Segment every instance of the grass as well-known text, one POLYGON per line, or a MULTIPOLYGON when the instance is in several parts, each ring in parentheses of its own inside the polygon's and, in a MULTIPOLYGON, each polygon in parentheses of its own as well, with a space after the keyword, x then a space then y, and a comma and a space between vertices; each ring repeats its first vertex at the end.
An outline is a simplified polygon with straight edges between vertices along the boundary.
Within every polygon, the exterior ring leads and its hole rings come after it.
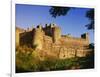
POLYGON ((37 51, 34 50, 30 48, 27 48, 25 45, 24 47, 20 47, 16 48, 16 73, 29 72, 33 72, 44 71, 48 71, 63 70, 77 69, 81 69, 94 68, 94 56, 92 53, 90 56, 78 58, 79 57, 74 58, 64 59, 50 58, 45 58, 45 60, 40 60, 39 56, 37 52, 37 51))

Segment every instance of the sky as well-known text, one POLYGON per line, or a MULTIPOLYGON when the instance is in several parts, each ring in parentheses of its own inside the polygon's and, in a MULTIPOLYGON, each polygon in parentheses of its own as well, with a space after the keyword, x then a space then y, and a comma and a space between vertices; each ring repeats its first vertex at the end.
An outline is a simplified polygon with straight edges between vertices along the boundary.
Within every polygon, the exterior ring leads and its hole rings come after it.
POLYGON ((84 26, 87 25, 90 21, 89 19, 85 17, 86 11, 87 11, 91 8, 74 8, 69 11, 67 15, 63 16, 61 16, 54 18, 51 16, 49 11, 51 7, 51 6, 35 5, 18 4, 16 4, 16 5, 16 13, 15 11, 16 15, 15 13, 16 26, 22 28, 26 29, 29 28, 33 27, 33 26, 35 27, 40 24, 42 24, 44 26, 46 24, 54 23, 60 27, 63 35, 66 34, 70 34, 74 37, 80 37, 81 35, 82 34, 88 32, 89 34, 90 43, 94 43, 94 32, 91 30, 86 30, 88 29, 84 26))

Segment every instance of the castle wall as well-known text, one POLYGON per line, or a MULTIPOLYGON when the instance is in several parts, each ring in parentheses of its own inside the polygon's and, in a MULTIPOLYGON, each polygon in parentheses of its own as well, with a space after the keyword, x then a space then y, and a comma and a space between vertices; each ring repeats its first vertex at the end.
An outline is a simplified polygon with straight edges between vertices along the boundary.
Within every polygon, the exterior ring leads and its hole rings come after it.
POLYGON ((32 31, 30 31, 26 32, 20 33, 20 44, 21 46, 25 45, 29 47, 32 47, 32 39, 33 39, 32 35, 32 31))
POLYGON ((62 59, 68 58, 79 57, 84 57, 90 54, 91 52, 91 50, 89 49, 83 49, 81 46, 79 49, 71 48, 62 48, 60 51, 59 58, 62 59))
POLYGON ((87 55, 89 53, 90 53, 91 50, 88 49, 89 45, 89 38, 87 32, 86 34, 82 34, 80 38, 73 37, 64 35, 61 35, 61 29, 53 24, 49 25, 51 26, 47 26, 43 28, 42 29, 41 25, 37 26, 38 27, 31 30, 25 31, 27 32, 20 33, 20 31, 16 30, 16 44, 20 45, 20 46, 24 45, 38 49, 43 52, 44 56, 50 55, 48 56, 54 56, 61 59, 76 57, 76 56, 79 57, 83 57, 87 55))
POLYGON ((88 46, 74 46, 70 45, 68 46, 60 44, 55 43, 51 43, 50 41, 50 37, 49 40, 49 42, 45 42, 43 50, 47 53, 45 54, 48 55, 54 56, 61 59, 69 58, 78 57, 84 57, 88 55, 90 52, 91 54, 91 51, 88 46))
POLYGON ((62 44, 70 46, 70 45, 75 46, 88 46, 89 45, 89 41, 86 39, 80 38, 68 37, 62 36, 60 40, 62 43, 62 44))
POLYGON ((43 42, 43 49, 48 50, 50 50, 51 52, 52 42, 53 42, 51 37, 49 36, 44 35, 43 42))
POLYGON ((54 54, 52 55, 61 59, 69 58, 76 57, 85 57, 89 52, 90 54, 91 50, 89 50, 89 48, 87 44, 83 44, 83 42, 84 42, 87 40, 84 39, 78 38, 74 39, 73 37, 71 42, 69 38, 66 42, 65 39, 66 41, 66 38, 62 39, 62 38, 60 39, 64 41, 63 42, 61 41, 58 43, 52 43, 53 41, 51 37, 47 36, 45 36, 45 37, 44 41, 45 39, 43 46, 44 46, 43 49, 44 47, 43 51, 44 50, 48 53, 45 53, 49 55, 54 54), (80 43, 76 42, 79 40, 82 41, 82 43, 78 42, 80 43))
POLYGON ((43 28, 43 30, 45 34, 45 35, 53 37, 52 36, 52 28, 50 26, 46 26, 46 28, 43 28))

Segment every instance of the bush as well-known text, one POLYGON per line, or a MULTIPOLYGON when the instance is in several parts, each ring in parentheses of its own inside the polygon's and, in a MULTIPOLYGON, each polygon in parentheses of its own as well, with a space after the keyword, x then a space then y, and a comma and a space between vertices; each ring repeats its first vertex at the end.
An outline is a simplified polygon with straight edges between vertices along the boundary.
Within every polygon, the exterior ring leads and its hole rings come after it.
POLYGON ((45 59, 41 61, 39 58, 39 56, 38 52, 30 48, 24 47, 18 47, 16 50, 17 54, 16 55, 16 72, 20 72, 18 73, 25 72, 29 72, 44 71, 48 71, 61 70, 76 69, 93 68, 94 66, 94 55, 88 56, 89 57, 77 58, 79 57, 75 58, 63 59, 59 59, 51 57, 49 58, 45 58, 45 59))

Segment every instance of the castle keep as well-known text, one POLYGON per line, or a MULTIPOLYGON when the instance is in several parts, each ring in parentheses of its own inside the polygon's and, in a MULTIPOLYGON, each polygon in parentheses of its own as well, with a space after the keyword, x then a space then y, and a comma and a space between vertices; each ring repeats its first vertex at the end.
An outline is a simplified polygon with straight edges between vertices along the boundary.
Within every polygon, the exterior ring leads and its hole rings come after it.
POLYGON ((87 55, 88 55, 91 50, 90 48, 89 50, 89 38, 88 33, 86 33, 82 34, 80 38, 73 37, 70 35, 62 35, 61 32, 61 28, 55 24, 46 24, 45 27, 42 27, 42 25, 39 25, 35 28, 24 30, 17 28, 16 29, 16 46, 22 46, 24 45, 28 47, 34 48, 39 51, 41 52, 39 52, 41 56, 42 57, 46 55, 54 56, 62 59, 64 58, 68 58, 77 56, 79 57, 83 57, 87 55))

